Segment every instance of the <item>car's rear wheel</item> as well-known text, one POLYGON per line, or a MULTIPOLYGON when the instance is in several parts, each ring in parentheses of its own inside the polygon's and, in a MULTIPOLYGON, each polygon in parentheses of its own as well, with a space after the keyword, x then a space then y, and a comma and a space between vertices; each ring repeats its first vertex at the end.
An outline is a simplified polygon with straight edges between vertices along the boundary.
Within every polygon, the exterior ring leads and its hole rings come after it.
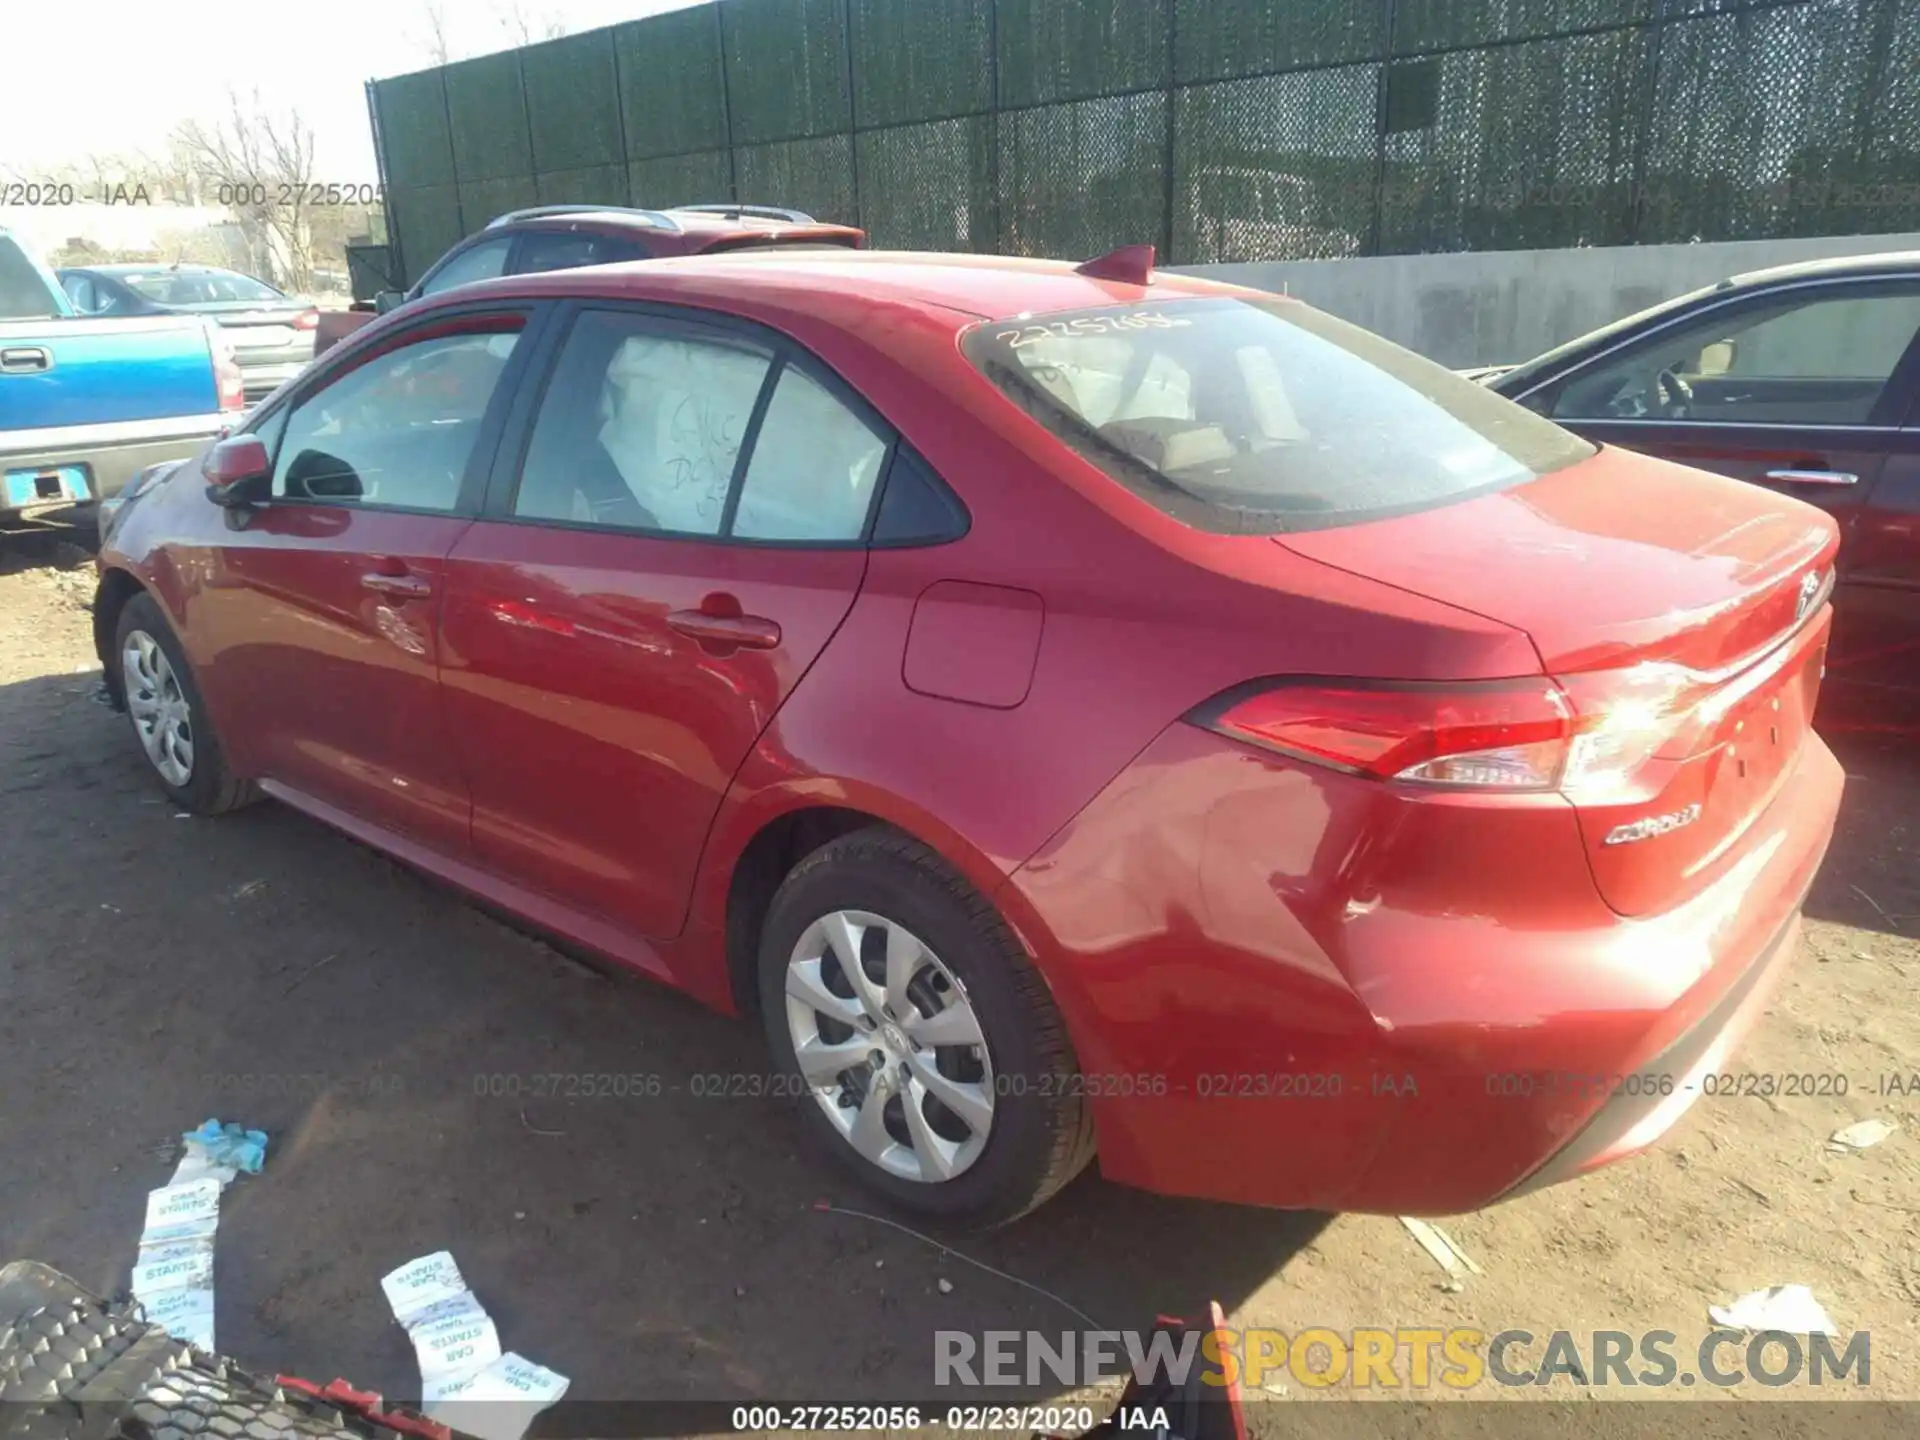
POLYGON ((1031 962, 995 909, 924 846, 890 829, 876 826, 837 838, 802 861, 784 881, 770 906, 760 946, 760 999, 770 1047, 801 1098, 803 1121, 861 1180, 906 1209, 966 1223, 1001 1224, 1037 1206, 1073 1177, 1092 1155, 1091 1127, 1065 1028, 1031 962))
POLYGON ((168 796, 187 810, 211 815, 237 808, 256 797, 250 783, 233 776, 178 639, 157 604, 145 594, 132 597, 119 613, 115 648, 128 718, 152 773, 168 796))

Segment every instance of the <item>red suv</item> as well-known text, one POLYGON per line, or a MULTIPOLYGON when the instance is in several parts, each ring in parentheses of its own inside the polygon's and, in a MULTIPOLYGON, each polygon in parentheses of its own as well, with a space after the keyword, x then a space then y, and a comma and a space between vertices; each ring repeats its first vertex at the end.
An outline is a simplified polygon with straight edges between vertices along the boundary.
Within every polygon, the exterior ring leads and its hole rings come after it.
POLYGON ((587 266, 729 250, 807 246, 862 247, 867 236, 857 228, 822 222, 798 210, 765 206, 699 203, 660 210, 575 204, 544 206, 503 214, 450 249, 406 292, 386 291, 372 302, 343 311, 321 312, 314 354, 323 353, 372 318, 408 302, 478 280, 587 266))
POLYGON ((1820 510, 1734 481, 1590 443, 1471 382, 1292 300, 1152 271, 1139 253, 1072 265, 966 256, 815 252, 722 255, 500 280, 425 299, 370 326, 193 464, 144 478, 111 523, 100 559, 98 646, 156 778, 178 805, 209 813, 267 794, 617 962, 764 1023, 772 1062, 751 1093, 787 1095, 823 1143, 899 1205, 974 1221, 1006 1220, 1043 1201, 1096 1154, 1107 1177, 1157 1190, 1278 1206, 1434 1214, 1476 1207, 1641 1149, 1673 1123, 1761 1010, 1794 950, 1800 907, 1834 826, 1842 771, 1807 723, 1822 673, 1837 528, 1820 510))

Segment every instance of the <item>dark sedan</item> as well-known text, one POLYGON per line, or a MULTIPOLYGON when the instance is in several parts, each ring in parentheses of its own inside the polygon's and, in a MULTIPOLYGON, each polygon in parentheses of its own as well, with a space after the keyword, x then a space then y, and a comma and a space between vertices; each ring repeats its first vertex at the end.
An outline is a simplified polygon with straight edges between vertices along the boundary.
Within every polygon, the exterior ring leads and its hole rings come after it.
POLYGON ((1855 697, 1920 701, 1920 251, 1792 265, 1733 277, 1610 325, 1485 381, 1489 387, 1588 438, 1729 475, 1817 505, 1842 525, 1831 682, 1842 682, 1855 697))
POLYGON ((58 270, 58 278, 77 311, 88 316, 198 313, 215 321, 230 341, 243 376, 245 399, 249 405, 264 397, 312 361, 318 309, 252 277, 234 271, 198 265, 114 264, 58 270))

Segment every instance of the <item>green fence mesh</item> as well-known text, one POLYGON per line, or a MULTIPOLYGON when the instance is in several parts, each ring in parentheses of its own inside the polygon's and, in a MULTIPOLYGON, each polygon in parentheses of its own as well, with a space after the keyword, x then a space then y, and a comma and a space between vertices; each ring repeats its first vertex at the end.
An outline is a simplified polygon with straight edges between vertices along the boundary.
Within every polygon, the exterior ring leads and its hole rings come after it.
POLYGON ((855 111, 862 129, 982 113, 992 108, 992 0, 850 0, 855 111))
POLYGON ((442 72, 437 70, 396 77, 376 84, 372 99, 386 183, 396 189, 453 184, 455 179, 442 72))
POLYGON ((626 159, 613 50, 604 35, 584 34, 530 47, 522 55, 531 156, 535 172, 571 171, 593 166, 623 167, 626 159))
POLYGON ((713 5, 667 13, 615 28, 611 33, 618 67, 628 157, 635 160, 723 149, 729 145, 718 19, 713 5))
POLYGON ((1050 0, 715 0, 678 11, 375 84, 371 94, 401 271, 414 278, 449 244, 505 210, 545 202, 663 206, 699 200, 789 205, 868 228, 875 244, 1082 257, 1126 242, 1153 241, 1172 263, 1873 232, 1920 228, 1920 0, 1050 0))
POLYGON ((542 173, 534 176, 536 201, 540 205, 563 204, 586 204, 625 206, 630 203, 627 168, 623 165, 613 164, 542 173))
POLYGON ((507 52, 450 65, 444 70, 455 176, 460 183, 532 175, 532 152, 518 54, 507 52))
POLYGON ((1149 92, 1004 113, 999 116, 997 195, 1001 224, 1000 247, 1013 255, 1094 256, 1126 243, 1162 242, 1166 228, 1165 189, 1168 125, 1166 94, 1149 92))
POLYGON ((981 115, 859 133, 856 146, 861 217, 875 247, 992 252, 998 245, 994 192, 993 116, 981 115))
POLYGON ((745 203, 788 205, 829 221, 852 223, 856 217, 851 136, 839 134, 738 148, 735 152, 739 198, 745 203))
POLYGON ((1314 3, 1223 3, 1219 0, 1175 0, 1175 69, 1180 82, 1193 82, 1378 59, 1386 53, 1387 7, 1378 0, 1318 0, 1314 3))
POLYGON ((632 204, 645 208, 663 208, 678 204, 727 202, 737 200, 733 187, 731 151, 718 150, 637 160, 629 166, 629 192, 632 204))
POLYGON ((852 121, 845 0, 720 0, 725 44, 725 75, 733 143, 743 145, 849 131, 852 121))
MULTIPOLYGON (((1013 108, 1165 86, 1170 76, 1170 0, 995 0, 999 106, 1013 108)), ((1265 0, 1243 0, 1257 5, 1265 0)))

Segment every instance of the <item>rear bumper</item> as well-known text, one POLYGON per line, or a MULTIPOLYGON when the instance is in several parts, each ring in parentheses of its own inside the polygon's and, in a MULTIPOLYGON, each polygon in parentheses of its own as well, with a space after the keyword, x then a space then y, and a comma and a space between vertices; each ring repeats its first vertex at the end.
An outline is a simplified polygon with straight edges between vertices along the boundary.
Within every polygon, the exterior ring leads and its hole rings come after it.
MULTIPOLYGON (((110 440, 86 436, 18 451, 0 451, 0 472, 82 467, 94 502, 114 496, 141 470, 152 464, 189 457, 220 433, 221 428, 238 418, 237 414, 199 417, 169 428, 168 433, 110 440)), ((10 505, 0 494, 0 514, 17 513, 36 506, 10 505)))
POLYGON ((1844 775, 1822 742, 1810 735, 1769 807, 1692 898, 1660 916, 1623 918, 1599 900, 1572 810, 1556 797, 1410 796, 1395 788, 1255 753, 1185 725, 1172 727, 1004 887, 997 898, 1035 953, 1076 1044, 1107 1177, 1158 1191, 1272 1206, 1418 1214, 1457 1213, 1582 1173, 1651 1144, 1700 1093, 1700 1076, 1721 1065, 1758 1016, 1795 948, 1798 908, 1830 840, 1844 775))

